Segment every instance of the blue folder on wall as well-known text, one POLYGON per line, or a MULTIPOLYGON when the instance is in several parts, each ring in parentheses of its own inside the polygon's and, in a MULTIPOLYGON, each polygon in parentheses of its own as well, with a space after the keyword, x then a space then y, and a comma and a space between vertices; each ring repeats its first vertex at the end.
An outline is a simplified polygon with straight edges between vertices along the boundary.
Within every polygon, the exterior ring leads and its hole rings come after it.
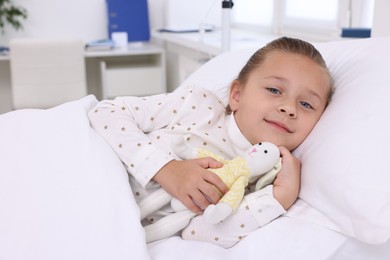
POLYGON ((150 41, 150 31, 149 24, 148 7, 147 0, 106 0, 107 5, 108 17, 108 31, 110 39, 112 32, 127 32, 129 42, 142 41, 150 41))

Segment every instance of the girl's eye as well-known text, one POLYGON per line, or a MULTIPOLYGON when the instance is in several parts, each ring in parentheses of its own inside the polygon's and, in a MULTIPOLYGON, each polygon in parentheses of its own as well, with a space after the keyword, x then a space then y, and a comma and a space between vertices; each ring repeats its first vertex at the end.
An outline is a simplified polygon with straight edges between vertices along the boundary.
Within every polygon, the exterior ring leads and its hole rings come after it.
POLYGON ((281 91, 275 88, 271 87, 267 88, 268 91, 274 94, 281 94, 281 91))
POLYGON ((302 101, 298 102, 304 107, 308 109, 313 109, 312 104, 311 106, 308 102, 302 101))

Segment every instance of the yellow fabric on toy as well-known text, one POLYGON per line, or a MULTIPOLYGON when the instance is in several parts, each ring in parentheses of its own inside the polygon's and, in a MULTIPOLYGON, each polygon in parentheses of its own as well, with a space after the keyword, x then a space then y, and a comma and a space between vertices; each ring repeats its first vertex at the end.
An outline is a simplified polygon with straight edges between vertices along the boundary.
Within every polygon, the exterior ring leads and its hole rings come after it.
POLYGON ((227 160, 207 150, 199 149, 197 156, 198 158, 207 157, 211 157, 220 162, 224 164, 224 166, 220 168, 214 169, 208 169, 210 170, 220 177, 222 181, 226 184, 229 189, 229 191, 221 198, 219 202, 224 202, 231 206, 234 212, 238 207, 244 195, 245 189, 249 182, 250 175, 250 171, 247 165, 246 160, 242 157, 237 157, 231 160, 227 160))

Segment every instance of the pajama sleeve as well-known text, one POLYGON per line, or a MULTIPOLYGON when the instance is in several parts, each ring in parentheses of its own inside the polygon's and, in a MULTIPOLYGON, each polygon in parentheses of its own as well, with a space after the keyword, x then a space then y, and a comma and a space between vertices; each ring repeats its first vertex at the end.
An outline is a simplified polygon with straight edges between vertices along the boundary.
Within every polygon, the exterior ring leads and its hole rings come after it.
POLYGON ((193 240, 209 242, 220 246, 226 248, 232 247, 237 243, 256 230, 260 228, 286 212, 276 199, 273 196, 273 185, 269 185, 264 188, 247 195, 244 198, 236 212, 223 221, 216 224, 209 224, 202 214, 192 219, 190 223, 182 232, 182 238, 186 240, 193 240))
POLYGON ((286 212, 284 208, 280 204, 273 196, 273 185, 269 185, 264 188, 260 190, 256 191, 245 196, 244 199, 252 215, 256 220, 260 228, 261 227, 267 224, 273 220, 286 212))
POLYGON ((119 97, 113 100, 102 101, 94 108, 89 112, 89 118, 92 126, 108 143, 113 149, 126 167, 128 172, 132 175, 141 186, 145 187, 156 173, 167 163, 175 158, 166 149, 162 149, 162 145, 156 144, 161 141, 159 135, 151 135, 150 133, 166 128, 174 118, 178 110, 183 106, 188 89, 183 88, 179 91, 175 91, 169 94, 162 94, 145 97, 119 97))

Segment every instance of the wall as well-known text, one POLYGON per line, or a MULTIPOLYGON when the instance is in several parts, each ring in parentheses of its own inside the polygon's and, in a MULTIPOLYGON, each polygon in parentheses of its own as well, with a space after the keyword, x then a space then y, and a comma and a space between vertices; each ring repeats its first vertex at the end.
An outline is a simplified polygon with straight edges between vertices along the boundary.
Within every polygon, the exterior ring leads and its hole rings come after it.
POLYGON ((372 33, 372 37, 389 36, 390 36, 390 0, 375 0, 374 11, 373 26, 372 33))
POLYGON ((221 0, 198 0, 194 1, 176 0, 165 0, 164 11, 164 18, 165 26, 172 29, 184 30, 187 29, 197 29, 200 27, 219 27, 221 24, 221 15, 222 11, 221 4, 221 0))
POLYGON ((85 41, 103 38, 107 36, 106 29, 105 0, 18 0, 14 0, 15 4, 25 7, 28 12, 28 17, 24 24, 24 30, 20 32, 16 32, 12 30, 7 30, 5 35, 2 35, 0 44, 7 44, 11 38, 22 37, 30 38, 33 37, 77 37, 85 41))

